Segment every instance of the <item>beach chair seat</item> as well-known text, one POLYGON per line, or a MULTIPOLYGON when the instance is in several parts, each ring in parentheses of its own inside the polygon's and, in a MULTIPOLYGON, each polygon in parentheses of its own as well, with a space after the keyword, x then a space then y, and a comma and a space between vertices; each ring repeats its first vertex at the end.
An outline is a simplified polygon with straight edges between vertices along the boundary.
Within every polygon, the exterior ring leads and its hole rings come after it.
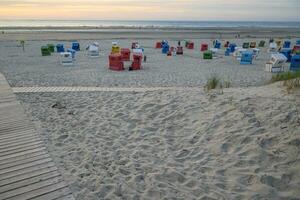
POLYGON ((295 45, 293 48, 293 53, 297 53, 295 52, 300 50, 300 45, 295 45))
POLYGON ((256 48, 256 42, 251 42, 250 44, 250 48, 256 48))
POLYGON ((235 47, 235 52, 234 50, 233 55, 236 59, 237 60, 241 60, 242 54, 242 53, 247 51, 248 50, 241 47, 235 47))
POLYGON ((51 54, 50 50, 49 50, 48 46, 42 46, 41 48, 41 52, 42 56, 50 56, 51 54))
POLYGON ((176 54, 179 55, 183 55, 183 47, 182 46, 178 46, 177 49, 176 54))
POLYGON ((142 61, 143 55, 139 53, 134 53, 133 56, 133 62, 132 62, 130 70, 140 70, 142 66, 142 61))
POLYGON ((65 52, 64 45, 62 44, 57 44, 56 47, 58 53, 65 52))
POLYGON ((287 59, 287 62, 290 62, 292 57, 292 49, 288 48, 284 48, 280 50, 280 53, 284 55, 287 59))
POLYGON ((250 43, 248 42, 243 43, 243 46, 241 46, 245 49, 248 49, 250 45, 250 43))
POLYGON ((300 55, 294 55, 291 59, 291 61, 290 70, 295 71, 299 71, 300 69, 300 55))
POLYGON ((234 49, 238 46, 234 43, 233 43, 229 45, 230 51, 232 53, 236 50, 234 49))
POLYGON ((253 48, 252 50, 253 54, 253 58, 256 59, 257 59, 260 53, 260 49, 256 48, 253 48))
POLYGON ((187 49, 194 49, 194 42, 190 41, 189 40, 186 46, 187 49))
POLYGON ((116 71, 120 71, 124 70, 124 64, 122 59, 122 55, 120 54, 116 54, 116 53, 114 54, 110 54, 109 57, 109 69, 112 70, 116 71))
POLYGON ((277 45, 277 47, 281 47, 282 43, 282 41, 280 40, 276 40, 276 42, 275 42, 277 45))
POLYGON ((225 52, 225 56, 230 56, 231 52, 231 48, 227 47, 225 52))
POLYGON ((76 52, 76 50, 69 48, 68 47, 67 52, 71 53, 71 56, 73 60, 75 60, 76 52))
POLYGON ((285 48, 286 49, 291 47, 291 41, 284 41, 283 48, 285 48))
POLYGON ((230 43, 229 41, 226 41, 225 45, 224 43, 224 48, 225 48, 229 47, 230 43))
POLYGON ((74 64, 74 61, 72 57, 72 53, 70 52, 61 52, 60 55, 60 64, 64 66, 70 66, 74 64))
POLYGON ((213 52, 209 50, 208 50, 204 52, 203 55, 203 59, 213 59, 213 52))
POLYGON ((52 44, 47 44, 47 46, 50 52, 53 53, 55 52, 55 46, 52 44))
POLYGON ((156 42, 156 44, 155 48, 157 49, 161 49, 162 47, 162 42, 156 42))
POLYGON ((93 58, 95 57, 99 57, 100 55, 99 45, 93 44, 91 45, 89 45, 88 48, 88 55, 93 58))
POLYGON ((277 44, 275 43, 270 43, 268 51, 270 52, 268 53, 276 53, 277 51, 277 44))
POLYGON ((214 43, 214 48, 216 49, 220 49, 221 47, 221 42, 219 40, 215 40, 214 43))
POLYGON ((247 51, 243 52, 241 57, 240 64, 252 64, 253 60, 253 52, 251 51, 247 51))
POLYGON ((281 72, 286 71, 285 66, 285 62, 286 64, 287 59, 284 54, 279 53, 275 53, 277 54, 272 54, 270 59, 271 60, 267 62, 266 65, 265 71, 272 72, 281 72))
POLYGON ((80 51, 80 44, 77 42, 73 42, 72 45, 72 49, 76 51, 80 51))
POLYGON ((122 60, 125 61, 130 61, 130 53, 131 53, 129 48, 122 48, 121 50, 122 60))
POLYGON ((162 54, 167 54, 169 51, 170 47, 168 43, 164 43, 164 45, 162 47, 162 54))
POLYGON ((200 48, 201 52, 203 52, 208 50, 208 44, 204 43, 201 44, 201 50, 200 48))
POLYGON ((265 41, 261 40, 259 43, 258 47, 265 47, 265 41))

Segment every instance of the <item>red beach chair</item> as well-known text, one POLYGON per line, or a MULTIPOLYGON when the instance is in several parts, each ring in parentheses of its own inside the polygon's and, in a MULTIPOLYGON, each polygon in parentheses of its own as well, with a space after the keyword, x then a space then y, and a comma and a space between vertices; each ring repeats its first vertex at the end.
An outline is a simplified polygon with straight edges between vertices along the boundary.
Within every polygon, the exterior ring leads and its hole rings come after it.
POLYGON ((208 44, 204 43, 202 44, 201 45, 201 52, 207 51, 208 49, 208 44))
POLYGON ((162 43, 161 42, 157 42, 156 45, 156 49, 161 49, 162 47, 162 43))
POLYGON ((125 61, 130 61, 130 49, 126 48, 122 48, 121 50, 122 60, 125 61))
POLYGON ((122 59, 122 55, 120 54, 110 54, 109 57, 109 69, 112 70, 116 71, 120 71, 124 70, 124 64, 122 59))
POLYGON ((142 62, 142 59, 143 55, 141 54, 133 54, 133 61, 131 66, 131 70, 140 70, 142 66, 141 67, 142 62))
POLYGON ((187 49, 194 49, 194 43, 193 42, 189 42, 187 45, 187 49))

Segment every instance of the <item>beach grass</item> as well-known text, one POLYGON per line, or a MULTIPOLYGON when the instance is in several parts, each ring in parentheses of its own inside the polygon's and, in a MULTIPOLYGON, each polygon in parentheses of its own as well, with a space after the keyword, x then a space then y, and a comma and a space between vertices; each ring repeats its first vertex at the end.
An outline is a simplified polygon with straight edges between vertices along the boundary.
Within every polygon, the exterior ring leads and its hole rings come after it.
POLYGON ((272 83, 280 81, 283 81, 283 85, 286 86, 288 92, 289 92, 296 88, 300 88, 300 71, 292 72, 289 71, 289 72, 278 73, 278 74, 272 76, 271 80, 270 82, 272 83))

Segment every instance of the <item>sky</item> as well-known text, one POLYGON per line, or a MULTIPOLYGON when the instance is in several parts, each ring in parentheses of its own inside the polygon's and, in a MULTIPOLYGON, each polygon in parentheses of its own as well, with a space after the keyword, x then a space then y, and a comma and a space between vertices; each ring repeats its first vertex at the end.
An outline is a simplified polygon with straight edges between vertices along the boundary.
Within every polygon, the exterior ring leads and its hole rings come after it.
POLYGON ((244 21, 300 21, 300 0, 0 0, 0 19, 52 19, 73 20, 77 19, 82 20, 194 20, 201 21, 205 20, 244 21))

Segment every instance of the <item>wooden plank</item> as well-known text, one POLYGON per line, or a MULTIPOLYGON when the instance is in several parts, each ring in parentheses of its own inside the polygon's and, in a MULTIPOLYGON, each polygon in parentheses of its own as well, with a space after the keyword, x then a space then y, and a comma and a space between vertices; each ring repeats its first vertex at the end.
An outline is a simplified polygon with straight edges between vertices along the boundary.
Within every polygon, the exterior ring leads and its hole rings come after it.
POLYGON ((9 152, 11 151, 20 149, 25 148, 30 146, 39 145, 44 145, 42 141, 38 140, 36 142, 32 142, 18 145, 17 146, 15 145, 5 148, 0 148, 0 156, 1 154, 2 153, 9 152))
POLYGON ((41 168, 38 170, 33 171, 28 173, 17 176, 12 177, 4 180, 0 180, 0 187, 2 187, 9 184, 15 183, 20 181, 27 180, 29 178, 30 178, 42 175, 48 173, 56 171, 57 173, 57 167, 55 166, 50 167, 46 166, 45 168, 41 168))
POLYGON ((5 185, 1 187, 0 188, 0 196, 1 194, 1 193, 9 191, 26 186, 45 180, 56 177, 60 176, 60 175, 56 170, 54 171, 47 173, 36 176, 23 180, 9 184, 5 185))
POLYGON ((68 198, 70 199, 68 200, 74 199, 73 196, 69 197, 68 196, 72 193, 70 192, 69 188, 64 187, 66 188, 62 188, 41 196, 33 198, 32 200, 46 200, 44 199, 51 200, 55 200, 63 198, 66 200, 68 198))
POLYGON ((48 153, 41 138, 37 133, 33 124, 26 115, 22 106, 17 100, 11 89, 6 81, 4 76, 0 73, 0 157, 0 200, 5 199, 24 200, 33 198, 46 200, 53 199, 65 199, 74 200, 71 192, 48 153))
POLYGON ((34 135, 36 134, 32 131, 19 131, 21 132, 13 133, 9 134, 0 136, 0 141, 2 140, 15 138, 18 139, 20 137, 30 135, 34 135))
POLYGON ((52 167, 56 165, 52 162, 45 162, 47 163, 42 163, 42 164, 31 167, 26 168, 19 170, 10 172, 3 174, 0 175, 0 180, 4 180, 10 178, 20 175, 26 174, 26 173, 34 171, 48 167, 52 167))
POLYGON ((16 166, 4 169, 0 171, 0 176, 12 172, 27 168, 37 166, 35 165, 39 165, 45 163, 51 162, 53 160, 50 158, 45 158, 43 159, 42 159, 28 163, 21 165, 16 166))
POLYGON ((26 199, 31 198, 37 196, 35 189, 36 190, 45 187, 60 184, 58 183, 63 183, 57 189, 67 186, 62 182, 62 178, 60 177, 56 177, 43 181, 41 181, 37 183, 31 184, 27 186, 22 187, 17 189, 1 193, 0 198, 0 200, 6 199, 10 198, 13 199, 17 199, 22 196, 23 199, 26 199), (29 196, 28 193, 30 192, 34 193, 29 196), (14 198, 11 197, 16 197, 14 198), (27 192, 27 196, 26 194, 27 192), (28 197, 25 197, 26 196, 28 197))
POLYGON ((0 161, 0 165, 3 165, 16 162, 19 161, 20 161, 31 158, 41 155, 45 154, 49 154, 45 151, 36 151, 38 152, 34 152, 30 154, 21 155, 21 156, 14 157, 0 161))
MULTIPOLYGON (((16 136, 12 138, 1 139, 0 138, 1 142, 5 143, 3 142, 7 143, 5 142, 10 142, 17 140, 22 140, 23 138, 23 140, 33 137, 31 136, 36 136, 40 141, 40 139, 37 135, 33 134, 28 133, 30 134, 16 136), (15 140, 14 139, 15 137, 15 140)), ((7 149, 9 147, 5 146, 7 147, 0 146, 0 149, 5 149, 3 148, 7 149)))
POLYGON ((72 194, 58 198, 54 199, 57 200, 75 200, 75 199, 72 194))
POLYGON ((40 144, 32 145, 31 145, 24 147, 16 149, 15 149, 8 151, 0 153, 0 157, 14 154, 21 152, 28 151, 28 150, 32 150, 40 148, 44 147, 43 146, 43 145, 41 142, 40 144))
POLYGON ((42 147, 40 148, 35 149, 22 152, 17 153, 12 155, 8 155, 6 156, 0 157, 0 160, 4 160, 10 158, 12 158, 24 155, 29 154, 40 151, 47 149, 44 147, 42 147))
POLYGON ((31 162, 36 161, 42 159, 48 158, 51 157, 47 154, 46 153, 39 155, 25 159, 21 160, 17 160, 16 162, 12 162, 0 165, 0 170, 3 169, 9 168, 12 167, 19 165, 25 164, 31 162))
POLYGON ((40 138, 37 136, 31 136, 27 138, 22 140, 21 138, 19 141, 19 139, 16 141, 11 141, 6 143, 0 144, 1 147, 4 148, 11 147, 12 145, 16 145, 15 146, 31 142, 40 141, 40 138))
MULTIPOLYGON (((21 194, 17 196, 11 197, 13 198, 9 198, 6 200, 19 200, 32 199, 32 198, 41 196, 50 192, 56 191, 63 188, 67 188, 67 185, 63 182, 54 182, 53 180, 53 184, 48 186, 33 190, 26 193, 21 194)), ((47 200, 49 199, 44 199, 47 200)))

